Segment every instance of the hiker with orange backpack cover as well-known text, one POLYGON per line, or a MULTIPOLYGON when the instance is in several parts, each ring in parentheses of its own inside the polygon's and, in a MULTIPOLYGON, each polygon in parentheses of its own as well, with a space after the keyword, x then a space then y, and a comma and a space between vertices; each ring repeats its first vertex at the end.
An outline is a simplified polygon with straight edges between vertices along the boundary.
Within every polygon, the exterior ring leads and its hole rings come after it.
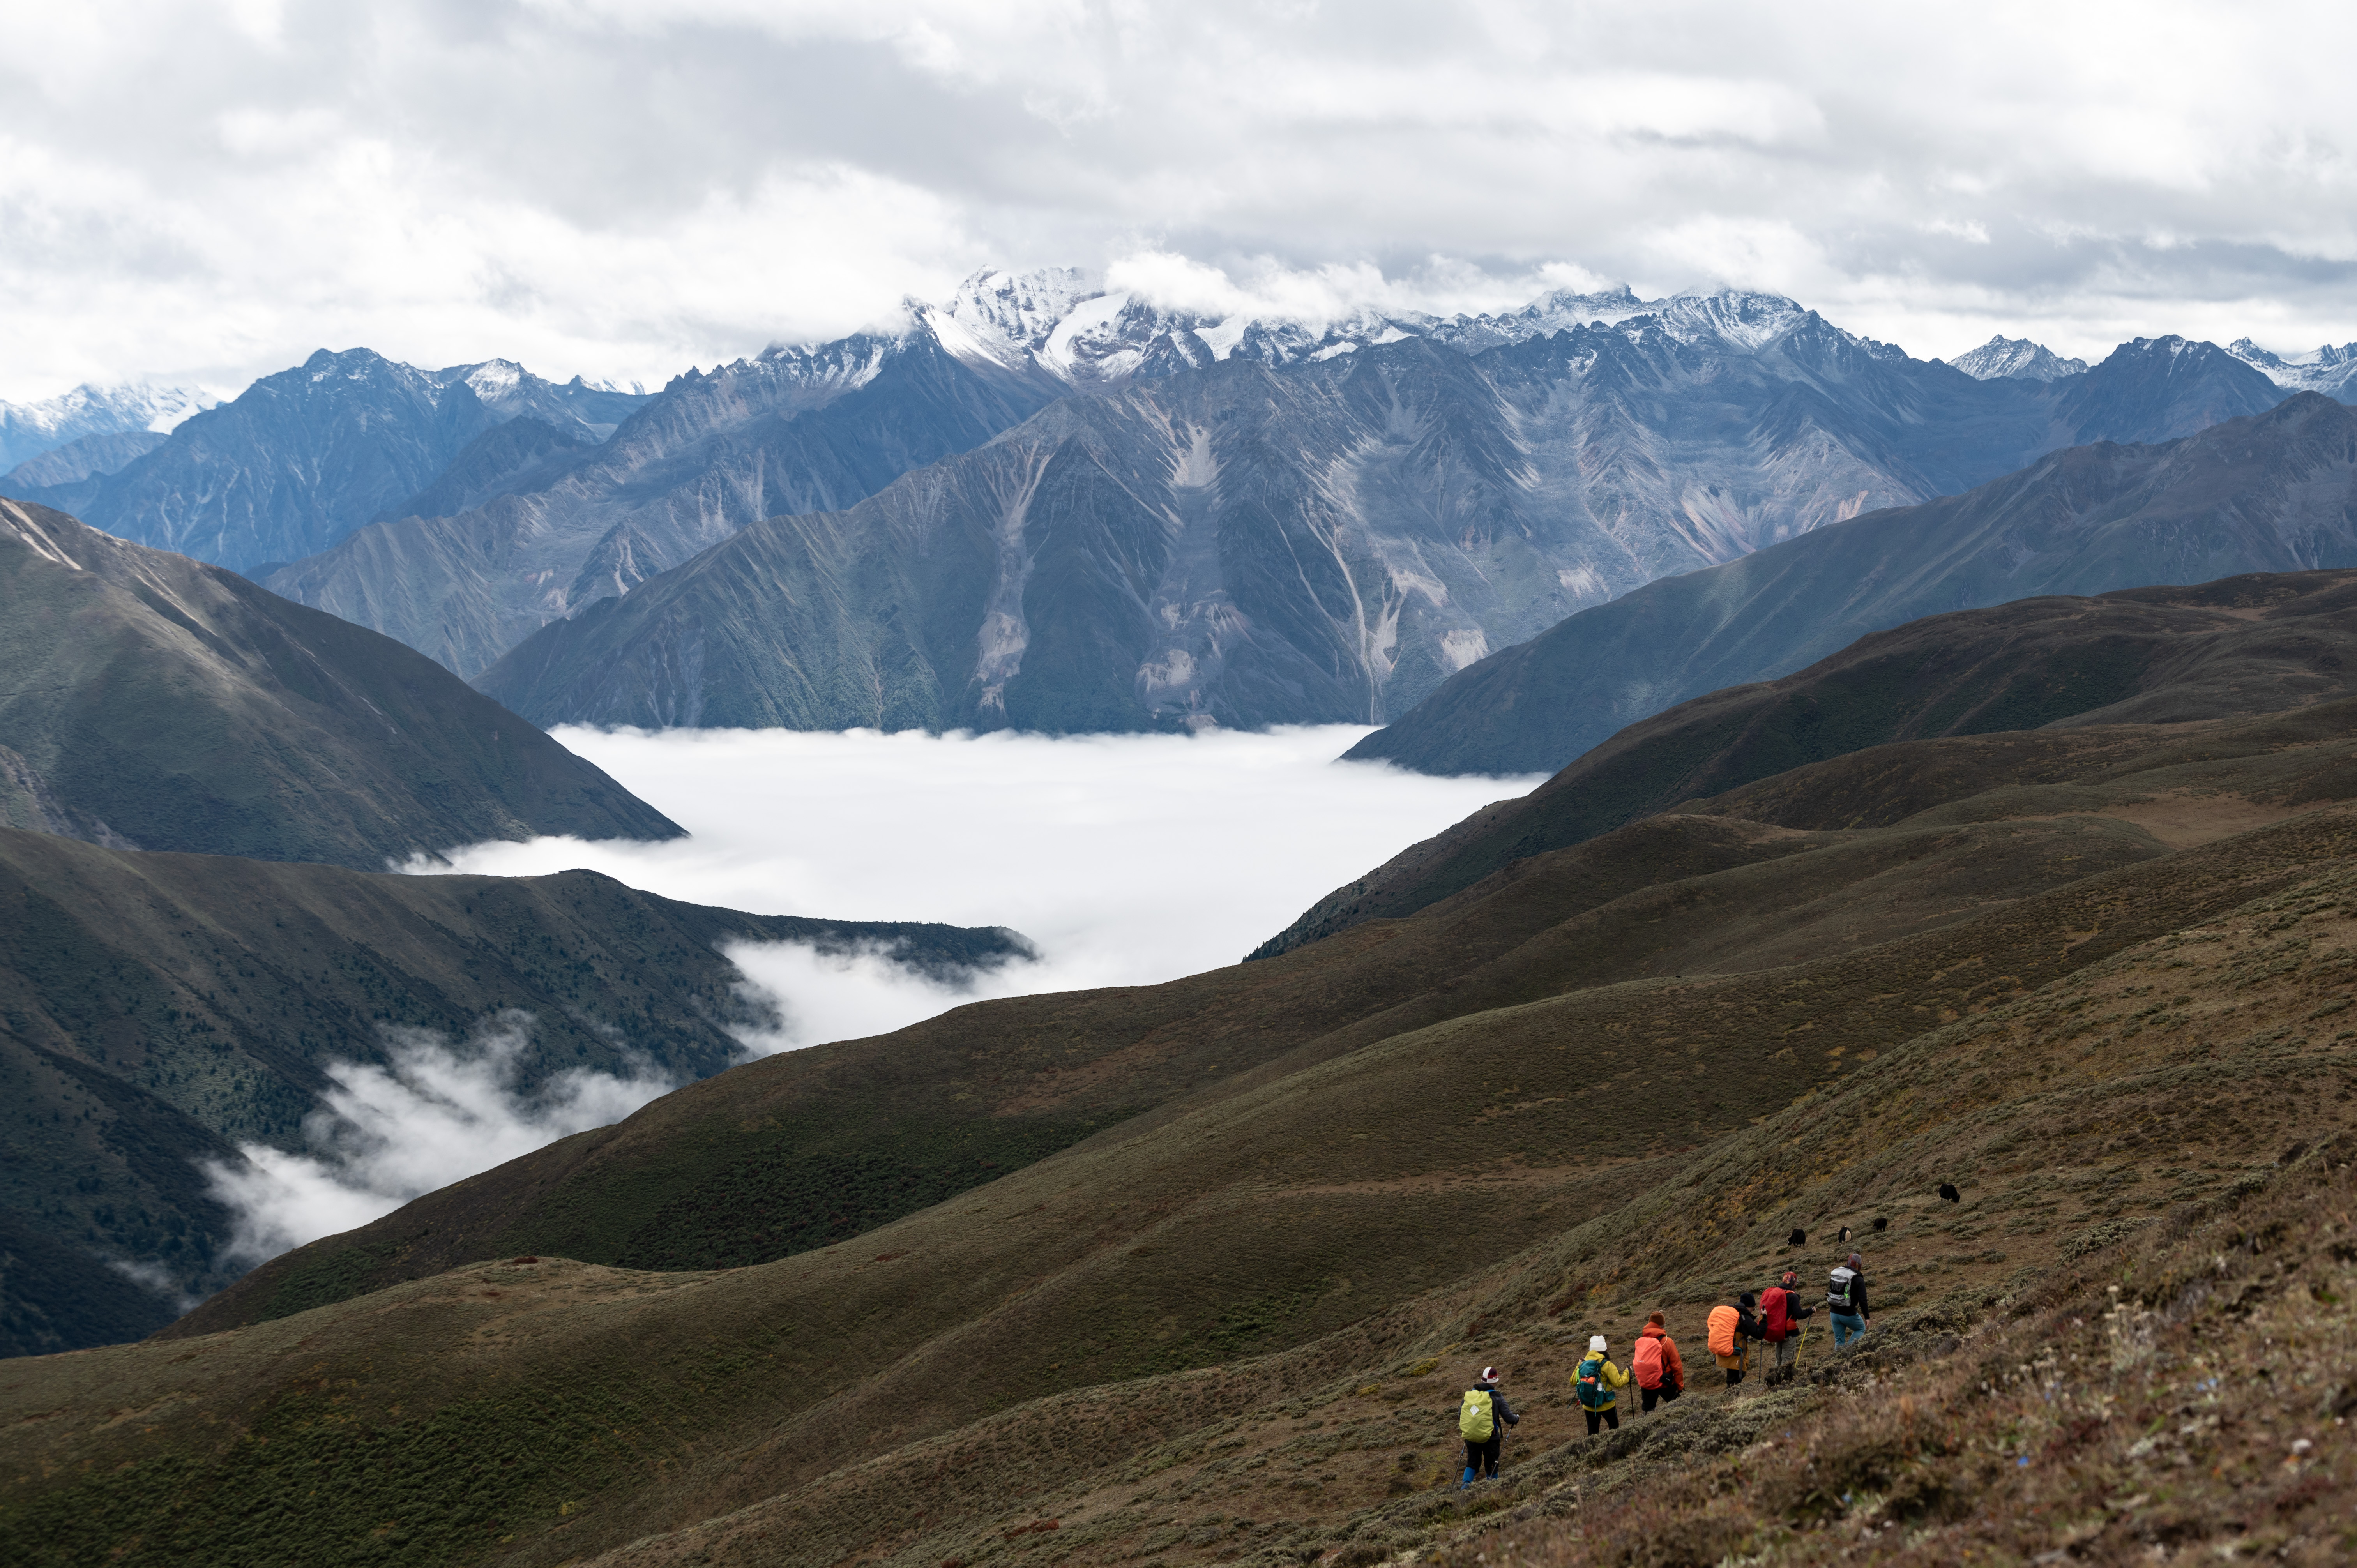
POLYGON ((1631 1369, 1640 1391, 1641 1412, 1652 1412, 1659 1402, 1674 1402, 1684 1392, 1684 1376, 1682 1359, 1674 1340, 1667 1334, 1663 1313, 1653 1312, 1641 1331, 1632 1354, 1631 1369))
POLYGON ((1588 1435, 1596 1435, 1601 1423, 1618 1431, 1617 1391, 1630 1385, 1630 1376, 1609 1360, 1606 1337, 1599 1333, 1591 1337, 1587 1355, 1577 1366, 1571 1380, 1586 1417, 1588 1435))
POLYGON ((1788 1270, 1782 1274, 1779 1285, 1769 1287, 1760 1297, 1760 1312, 1765 1341, 1773 1348, 1773 1360, 1763 1375, 1763 1381, 1771 1385, 1790 1379, 1795 1367, 1803 1321, 1813 1316, 1813 1308, 1800 1306, 1795 1291, 1798 1282, 1798 1273, 1788 1270))
POLYGON ((1460 1435, 1465 1442, 1466 1464, 1459 1489, 1469 1489, 1486 1466, 1487 1478, 1495 1479, 1499 1471, 1501 1441, 1507 1426, 1518 1423, 1520 1417, 1511 1410, 1498 1386, 1501 1375, 1495 1367, 1485 1367, 1474 1385, 1466 1391, 1460 1407, 1460 1435))
POLYGON ((1726 1386, 1731 1389, 1742 1381, 1749 1366, 1749 1341, 1763 1339, 1765 1331, 1755 1312, 1756 1302, 1752 1293, 1744 1292, 1736 1305, 1720 1305, 1714 1308, 1707 1317, 1708 1348, 1726 1374, 1726 1386))

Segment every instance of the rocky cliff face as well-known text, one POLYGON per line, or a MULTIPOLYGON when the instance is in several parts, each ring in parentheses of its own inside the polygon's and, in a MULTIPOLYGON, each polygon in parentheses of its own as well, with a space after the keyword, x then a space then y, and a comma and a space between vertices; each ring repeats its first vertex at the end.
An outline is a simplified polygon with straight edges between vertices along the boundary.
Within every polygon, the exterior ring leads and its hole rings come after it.
POLYGON ((1061 402, 979 451, 938 465, 842 513, 770 518, 611 605, 545 629, 482 675, 480 686, 541 724, 970 726, 1071 730, 1383 721, 1484 656, 1657 578, 1726 562, 1842 519, 1969 488, 2097 426, 2144 424, 2155 435, 2274 401, 2272 383, 2221 352, 2133 345, 2096 371, 2054 382, 1976 379, 1848 334, 1771 295, 1706 295, 1467 354, 1418 336, 1277 367, 1236 354, 1189 372, 1061 402))
MULTIPOLYGON (((2240 574, 2357 565, 2357 409, 2305 392, 2271 410, 2160 446, 2091 445, 2052 454, 2022 471, 1964 494, 1858 518, 1710 569, 1664 580, 1572 617, 1542 636, 1463 671, 1396 724, 1360 744, 1350 755, 1439 773, 1524 773, 1561 768, 1623 727, 1702 693, 1801 671, 1867 634, 1932 614, 2049 594, 2092 595, 2148 584, 2195 584, 2240 574)), ((2130 364, 2159 367, 2155 354, 2138 353, 2130 364)))

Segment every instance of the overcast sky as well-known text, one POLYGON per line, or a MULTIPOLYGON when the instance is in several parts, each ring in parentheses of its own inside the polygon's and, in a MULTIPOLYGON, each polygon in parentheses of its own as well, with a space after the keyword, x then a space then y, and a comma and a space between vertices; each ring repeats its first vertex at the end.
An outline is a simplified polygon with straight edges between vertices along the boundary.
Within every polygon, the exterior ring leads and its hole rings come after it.
POLYGON ((1719 281, 1789 293, 1844 326, 1944 357, 2002 331, 2092 355, 2134 334, 2248 335, 2283 351, 2357 338, 2357 97, 2346 86, 2357 34, 2347 5, 1756 5, 1006 0, 460 0, 354 5, 346 0, 0 0, 1 399, 143 373, 232 386, 321 347, 364 345, 429 365, 510 355, 545 373, 656 381, 779 339, 833 336, 985 265, 1084 264, 1210 302, 1246 297, 1479 309, 1516 302, 1549 282, 1628 281, 1647 294, 1719 281))

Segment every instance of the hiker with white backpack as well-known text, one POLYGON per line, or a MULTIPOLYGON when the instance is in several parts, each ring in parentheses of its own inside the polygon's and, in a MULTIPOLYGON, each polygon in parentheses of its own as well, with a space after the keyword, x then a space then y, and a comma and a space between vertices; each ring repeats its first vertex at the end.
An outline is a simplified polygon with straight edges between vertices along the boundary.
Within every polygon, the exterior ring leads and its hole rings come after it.
POLYGON ((1460 1435, 1465 1442, 1466 1462, 1459 1490, 1468 1489, 1486 1468, 1486 1478, 1495 1479, 1499 1472, 1501 1441, 1507 1427, 1518 1423, 1520 1416, 1512 1411, 1498 1386, 1501 1373, 1493 1367, 1485 1367, 1474 1385, 1466 1391, 1460 1407, 1460 1435))
POLYGON ((1827 1302, 1837 1350, 1853 1338, 1864 1333, 1869 1325, 1868 1305, 1860 1254, 1852 1252, 1845 1265, 1831 1271, 1827 1302))

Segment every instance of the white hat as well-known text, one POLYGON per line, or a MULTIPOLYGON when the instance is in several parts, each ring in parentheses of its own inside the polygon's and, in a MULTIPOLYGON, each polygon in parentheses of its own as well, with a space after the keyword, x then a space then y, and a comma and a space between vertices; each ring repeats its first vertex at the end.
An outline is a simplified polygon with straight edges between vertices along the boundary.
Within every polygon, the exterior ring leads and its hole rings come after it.
POLYGON ((1485 1367, 1482 1370, 1479 1380, 1484 1383, 1492 1383, 1499 1380, 1499 1374, 1495 1367, 1485 1367))
POLYGON ((1607 1341, 1604 1336, 1598 1334, 1591 1337, 1588 1347, 1589 1351, 1593 1353, 1600 1353, 1607 1350, 1607 1341))

